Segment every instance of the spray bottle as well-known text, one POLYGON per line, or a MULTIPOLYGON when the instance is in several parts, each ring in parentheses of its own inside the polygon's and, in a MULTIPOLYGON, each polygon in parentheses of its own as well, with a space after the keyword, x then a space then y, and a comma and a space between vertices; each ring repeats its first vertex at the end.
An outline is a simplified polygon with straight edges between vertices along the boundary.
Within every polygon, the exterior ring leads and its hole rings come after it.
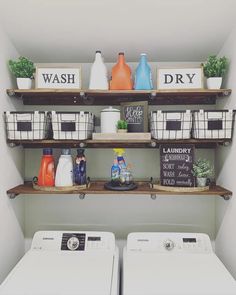
POLYGON ((126 169, 126 165, 123 155, 125 153, 125 149, 121 148, 115 148, 113 149, 117 157, 118 164, 121 170, 122 169, 126 169))

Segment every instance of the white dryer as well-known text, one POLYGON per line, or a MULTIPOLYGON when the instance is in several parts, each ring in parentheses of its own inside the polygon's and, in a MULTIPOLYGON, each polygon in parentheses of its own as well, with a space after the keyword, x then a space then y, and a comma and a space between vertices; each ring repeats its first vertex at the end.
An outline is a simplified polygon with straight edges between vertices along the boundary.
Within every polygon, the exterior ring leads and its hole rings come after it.
POLYGON ((78 232, 40 231, 35 234, 33 239, 31 248, 10 273, 0 287, 0 294, 3 295, 118 295, 119 275, 119 256, 118 249, 115 244, 115 238, 112 233, 102 232, 78 232))
POLYGON ((123 295, 236 295, 236 282, 218 258, 213 252, 210 240, 208 236, 204 234, 178 233, 133 233, 128 235, 127 245, 124 250, 123 259, 123 280, 122 289, 123 295))

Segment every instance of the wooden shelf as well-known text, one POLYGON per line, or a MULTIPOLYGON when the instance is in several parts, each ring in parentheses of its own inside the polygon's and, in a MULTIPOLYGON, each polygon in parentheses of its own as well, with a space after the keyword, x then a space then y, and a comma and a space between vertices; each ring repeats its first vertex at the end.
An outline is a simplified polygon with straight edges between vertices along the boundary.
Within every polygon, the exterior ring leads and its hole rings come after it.
POLYGON ((217 98, 224 97, 231 94, 231 89, 207 90, 209 89, 191 90, 184 90, 166 91, 162 90, 140 91, 136 90, 124 91, 106 90, 108 91, 94 90, 70 90, 48 89, 32 89, 28 90, 8 89, 7 92, 8 95, 17 97, 21 99, 25 105, 118 105, 123 102, 141 101, 146 100, 151 105, 179 105, 210 104, 215 104, 217 98))
POLYGON ((232 196, 232 192, 220 186, 214 186, 210 187, 209 191, 187 193, 179 192, 170 192, 154 189, 150 187, 150 182, 146 181, 147 182, 138 182, 138 188, 134 190, 130 191, 121 192, 115 191, 111 191, 104 189, 105 181, 95 181, 90 183, 90 187, 83 190, 66 192, 60 191, 56 193, 54 192, 50 192, 38 191, 33 188, 32 183, 27 182, 24 184, 15 187, 7 191, 7 193, 12 199, 21 194, 28 195, 47 195, 54 194, 52 195, 59 194, 76 194, 83 198, 87 194, 100 194, 104 195, 104 194, 133 195, 150 195, 154 200, 158 195, 179 196, 222 196, 225 200, 229 200, 232 196))
POLYGON ((28 140, 9 140, 7 141, 10 146, 22 145, 25 148, 43 148, 47 147, 56 148, 77 148, 81 147, 86 148, 114 148, 118 147, 129 148, 158 148, 162 144, 193 144, 197 148, 215 148, 219 145, 226 145, 230 144, 231 140, 229 139, 204 139, 196 140, 198 139, 176 140, 158 140, 152 139, 150 140, 128 140, 130 141, 124 140, 115 141, 105 140, 86 140, 82 141, 78 140, 32 140, 34 141, 28 140))

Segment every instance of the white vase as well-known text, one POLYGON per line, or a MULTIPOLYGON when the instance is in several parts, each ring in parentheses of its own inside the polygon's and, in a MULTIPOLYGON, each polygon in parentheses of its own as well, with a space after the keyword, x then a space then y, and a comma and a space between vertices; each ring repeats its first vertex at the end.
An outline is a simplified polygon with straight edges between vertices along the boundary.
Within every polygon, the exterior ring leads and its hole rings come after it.
POLYGON ((196 181, 197 179, 197 187, 205 187, 206 186, 207 178, 203 178, 197 177, 196 181))
POLYGON ((220 89, 222 84, 222 77, 210 77, 212 78, 208 78, 207 81, 207 88, 210 89, 220 89))
POLYGON ((32 87, 32 79, 28 78, 17 78, 17 83, 18 89, 31 89, 32 87))

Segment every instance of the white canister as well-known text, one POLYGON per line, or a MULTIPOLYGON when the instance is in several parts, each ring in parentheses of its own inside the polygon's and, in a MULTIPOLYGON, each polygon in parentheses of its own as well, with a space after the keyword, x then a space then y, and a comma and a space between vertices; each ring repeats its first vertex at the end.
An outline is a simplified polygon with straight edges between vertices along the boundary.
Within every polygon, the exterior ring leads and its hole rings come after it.
POLYGON ((111 107, 102 110, 101 113, 101 133, 116 133, 117 131, 117 123, 120 119, 120 110, 114 108, 110 106, 111 107))

